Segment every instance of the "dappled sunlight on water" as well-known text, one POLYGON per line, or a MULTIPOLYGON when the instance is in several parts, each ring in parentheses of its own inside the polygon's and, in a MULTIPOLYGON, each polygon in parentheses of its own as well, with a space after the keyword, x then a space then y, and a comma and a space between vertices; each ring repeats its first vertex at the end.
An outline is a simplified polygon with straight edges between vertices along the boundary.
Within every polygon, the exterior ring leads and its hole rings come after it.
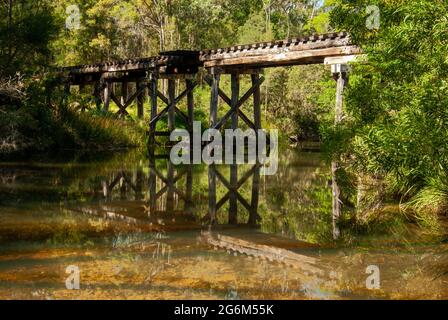
MULTIPOLYGON (((364 236, 346 231, 342 240, 337 242, 332 241, 331 208, 331 191, 328 185, 329 171, 317 153, 282 152, 278 173, 273 176, 260 176, 248 165, 238 166, 239 182, 236 212, 230 210, 229 201, 218 201, 232 197, 226 185, 218 180, 216 224, 210 229, 208 174, 207 166, 175 167, 163 159, 151 161, 140 151, 110 157, 56 161, 8 162, 0 165, 0 298, 7 299, 315 299, 367 299, 448 298, 448 245, 420 236, 418 228, 409 224, 396 225, 379 233, 364 236), (366 267, 376 264, 380 271, 380 288, 375 290, 366 289, 366 267), (80 290, 66 289, 66 268, 71 265, 80 268, 80 290)), ((225 165, 216 167, 218 174, 228 178, 232 169, 225 165)))

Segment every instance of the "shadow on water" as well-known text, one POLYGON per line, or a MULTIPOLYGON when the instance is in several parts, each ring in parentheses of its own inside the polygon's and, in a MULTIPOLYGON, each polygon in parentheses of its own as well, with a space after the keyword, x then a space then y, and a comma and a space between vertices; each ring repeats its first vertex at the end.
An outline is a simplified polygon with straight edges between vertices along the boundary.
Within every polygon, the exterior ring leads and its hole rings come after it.
POLYGON ((142 151, 114 154, 81 155, 75 158, 53 157, 51 163, 43 158, 4 162, 0 166, 0 298, 189 298, 225 298, 229 299, 248 298, 302 299, 309 298, 446 298, 446 245, 419 243, 404 224, 392 226, 389 233, 362 238, 349 232, 338 242, 333 241, 332 216, 331 170, 321 159, 319 154, 286 150, 280 154, 278 172, 271 176, 262 176, 260 165, 174 165, 165 157, 150 157, 142 151), (78 266, 82 273, 81 290, 67 290, 65 286, 66 268, 69 264, 78 266), (375 290, 366 289, 366 267, 376 264, 381 271, 381 287, 375 290), (422 281, 429 284, 424 288, 418 284, 422 281))

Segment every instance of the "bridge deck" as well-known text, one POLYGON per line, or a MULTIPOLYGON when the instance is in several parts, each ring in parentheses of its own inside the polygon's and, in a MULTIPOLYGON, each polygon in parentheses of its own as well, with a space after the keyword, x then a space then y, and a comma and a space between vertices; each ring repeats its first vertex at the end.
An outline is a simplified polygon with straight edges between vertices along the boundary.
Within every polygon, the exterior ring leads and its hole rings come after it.
POLYGON ((211 68, 219 67, 225 69, 229 68, 242 70, 246 69, 296 65, 322 63, 326 57, 345 56, 362 53, 357 46, 352 45, 350 37, 346 32, 310 36, 285 40, 233 46, 231 47, 198 51, 180 50, 160 53, 160 55, 155 57, 131 59, 61 68, 62 72, 73 76, 80 75, 92 75, 91 79, 86 81, 96 81, 98 75, 122 73, 120 77, 136 76, 140 73, 149 71, 159 74, 196 74, 200 67, 211 68))

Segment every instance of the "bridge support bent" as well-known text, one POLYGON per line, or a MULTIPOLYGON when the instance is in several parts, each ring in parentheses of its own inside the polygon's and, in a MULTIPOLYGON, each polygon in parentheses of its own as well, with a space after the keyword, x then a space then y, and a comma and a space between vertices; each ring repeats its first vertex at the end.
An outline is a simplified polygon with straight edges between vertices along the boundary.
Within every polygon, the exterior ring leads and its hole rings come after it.
POLYGON ((176 115, 183 121, 188 131, 192 134, 193 130, 194 112, 194 107, 193 92, 197 84, 191 79, 184 76, 181 78, 185 78, 185 89, 176 97, 176 77, 172 76, 168 76, 168 96, 165 96, 158 88, 158 79, 157 75, 152 75, 150 83, 148 87, 151 103, 151 115, 149 125, 149 145, 156 145, 156 137, 161 136, 170 136, 171 132, 176 129, 175 126, 176 115), (157 124, 166 114, 168 118, 168 131, 157 131, 157 124), (178 106, 179 104, 184 98, 187 98, 187 113, 183 112, 178 106), (158 102, 159 99, 165 104, 165 108, 158 112, 158 102))

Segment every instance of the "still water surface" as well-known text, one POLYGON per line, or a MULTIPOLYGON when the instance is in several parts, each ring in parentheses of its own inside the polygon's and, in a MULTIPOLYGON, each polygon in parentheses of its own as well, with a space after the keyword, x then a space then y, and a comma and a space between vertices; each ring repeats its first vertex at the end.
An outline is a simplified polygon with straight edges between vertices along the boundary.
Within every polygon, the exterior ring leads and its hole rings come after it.
POLYGON ((111 155, 105 154, 50 157, 23 161, 0 162, 0 298, 5 299, 357 299, 448 299, 448 244, 433 239, 415 225, 398 221, 367 233, 343 230, 340 241, 332 241, 330 170, 318 154, 286 149, 280 156, 279 170, 275 176, 261 176, 258 168, 249 165, 233 166, 220 165, 213 169, 204 165, 174 166, 166 159, 149 159, 143 150, 111 155), (66 285, 67 266, 76 266, 80 272, 80 290, 67 290, 66 285), (379 267, 379 290, 366 289, 366 268, 372 265, 379 267), (208 181, 211 169, 217 180, 216 206, 211 200, 208 181), (210 228, 210 212, 216 211, 216 223, 210 228))

